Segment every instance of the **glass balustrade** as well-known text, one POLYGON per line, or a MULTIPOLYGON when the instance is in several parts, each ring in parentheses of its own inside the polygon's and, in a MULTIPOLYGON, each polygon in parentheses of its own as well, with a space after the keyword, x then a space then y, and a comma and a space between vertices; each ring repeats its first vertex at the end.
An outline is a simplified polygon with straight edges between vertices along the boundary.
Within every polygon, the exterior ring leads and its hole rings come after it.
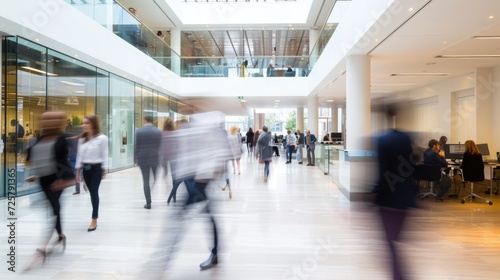
POLYGON ((175 73, 182 77, 306 77, 323 51, 349 5, 352 0, 338 0, 330 13, 329 18, 318 34, 316 42, 309 56, 280 56, 258 57, 254 56, 248 57, 182 57, 172 49, 166 42, 134 16, 134 10, 130 11, 113 0, 64 0, 68 3, 109 30, 175 73), (246 68, 240 67, 246 59, 248 63, 246 68), (293 66, 288 70, 288 65, 293 66))

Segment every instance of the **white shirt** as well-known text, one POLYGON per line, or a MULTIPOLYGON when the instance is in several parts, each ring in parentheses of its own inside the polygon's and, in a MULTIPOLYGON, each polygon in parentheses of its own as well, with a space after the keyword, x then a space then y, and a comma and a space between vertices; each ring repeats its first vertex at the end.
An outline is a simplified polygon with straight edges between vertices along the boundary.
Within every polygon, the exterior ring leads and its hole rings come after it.
POLYGON ((108 137, 102 134, 92 138, 83 144, 84 138, 80 138, 78 142, 77 156, 76 161, 75 169, 80 169, 84 163, 93 163, 91 164, 102 163, 102 169, 107 169, 108 161, 108 137))

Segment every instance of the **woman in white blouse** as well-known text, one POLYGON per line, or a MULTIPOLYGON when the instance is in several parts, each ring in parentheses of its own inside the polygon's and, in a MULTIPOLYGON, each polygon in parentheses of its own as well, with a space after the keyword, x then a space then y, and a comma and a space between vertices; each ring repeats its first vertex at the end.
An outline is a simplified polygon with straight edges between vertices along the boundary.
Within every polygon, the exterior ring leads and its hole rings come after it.
POLYGON ((105 178, 106 174, 108 159, 108 137, 100 133, 99 125, 97 116, 93 115, 89 115, 83 118, 83 132, 78 143, 77 156, 75 168, 77 170, 76 179, 79 183, 81 180, 81 174, 90 192, 92 207, 92 221, 87 231, 94 231, 97 226, 97 222, 99 206, 99 196, 98 192, 101 180, 105 178))

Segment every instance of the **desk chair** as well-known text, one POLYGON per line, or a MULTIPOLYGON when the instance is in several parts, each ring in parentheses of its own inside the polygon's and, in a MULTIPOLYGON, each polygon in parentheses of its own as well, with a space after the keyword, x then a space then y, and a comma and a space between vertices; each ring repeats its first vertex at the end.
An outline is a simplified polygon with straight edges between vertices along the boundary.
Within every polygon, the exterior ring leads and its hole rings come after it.
POLYGON ((481 165, 476 167, 477 166, 471 166, 467 168, 463 169, 461 169, 462 179, 464 183, 464 184, 468 182, 470 183, 470 193, 461 200, 461 203, 464 204, 466 198, 471 197, 471 200, 477 198, 485 200, 489 205, 493 205, 493 202, 486 199, 474 193, 474 183, 484 181, 485 177, 484 176, 484 168, 482 163, 481 161, 481 165))
POLYGON ((442 197, 438 198, 436 194, 434 192, 434 183, 440 181, 442 172, 441 171, 441 167, 437 165, 423 164, 419 164, 421 165, 416 165, 416 169, 414 175, 414 179, 420 181, 425 181, 430 182, 430 190, 427 192, 421 194, 421 198, 422 200, 426 197, 430 195, 431 195, 442 201, 442 197))
MULTIPOLYGON (((497 195, 499 194, 499 190, 500 172, 500 166, 496 166, 498 167, 493 168, 491 176, 491 179, 496 185, 494 194, 497 195)), ((493 190, 494 189, 491 189, 487 191, 486 194, 490 194, 493 190)))

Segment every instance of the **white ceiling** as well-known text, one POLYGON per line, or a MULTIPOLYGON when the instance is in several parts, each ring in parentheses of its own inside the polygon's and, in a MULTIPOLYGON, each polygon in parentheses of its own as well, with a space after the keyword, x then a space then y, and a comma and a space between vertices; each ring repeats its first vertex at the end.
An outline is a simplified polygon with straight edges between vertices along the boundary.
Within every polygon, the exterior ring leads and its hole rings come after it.
MULTIPOLYGON (((481 55, 500 55, 500 40, 482 40, 472 39, 473 36, 500 36, 500 1, 496 0, 430 0, 425 6, 392 32, 389 37, 379 39, 381 43, 369 52, 371 59, 371 65, 372 99, 378 99, 425 86, 432 83, 473 72, 478 67, 491 67, 500 65, 500 59, 451 59, 435 58, 440 55, 460 54, 481 55), (432 77, 404 77, 390 76, 396 73, 450 73, 446 76, 432 77)), ((183 28, 178 21, 174 23, 170 20, 176 16, 169 13, 168 8, 162 10, 158 7, 165 7, 164 0, 143 1, 123 0, 121 3, 125 6, 132 6, 140 11, 139 18, 143 19, 141 15, 147 15, 143 20, 147 24, 159 28, 170 29, 174 24, 179 28, 183 28)), ((339 73, 325 77, 325 82, 338 78, 335 82, 331 83, 322 90, 318 96, 320 106, 332 106, 325 101, 329 99, 341 100, 345 99, 345 74, 338 79, 339 73)), ((229 114, 241 112, 241 106, 237 98, 224 98, 216 97, 212 98, 187 99, 190 103, 224 111, 229 114)), ((273 107, 275 98, 271 96, 266 98, 248 98, 246 104, 247 108, 273 107)), ((307 106, 307 97, 302 98, 292 97, 280 97, 281 106, 291 108, 307 106)), ((314 0, 313 10, 319 17, 318 8, 326 2, 334 2, 327 0, 314 0)), ((227 30, 236 27, 223 25, 216 26, 216 30, 227 30)), ((312 24, 308 28, 318 28, 312 24)))

